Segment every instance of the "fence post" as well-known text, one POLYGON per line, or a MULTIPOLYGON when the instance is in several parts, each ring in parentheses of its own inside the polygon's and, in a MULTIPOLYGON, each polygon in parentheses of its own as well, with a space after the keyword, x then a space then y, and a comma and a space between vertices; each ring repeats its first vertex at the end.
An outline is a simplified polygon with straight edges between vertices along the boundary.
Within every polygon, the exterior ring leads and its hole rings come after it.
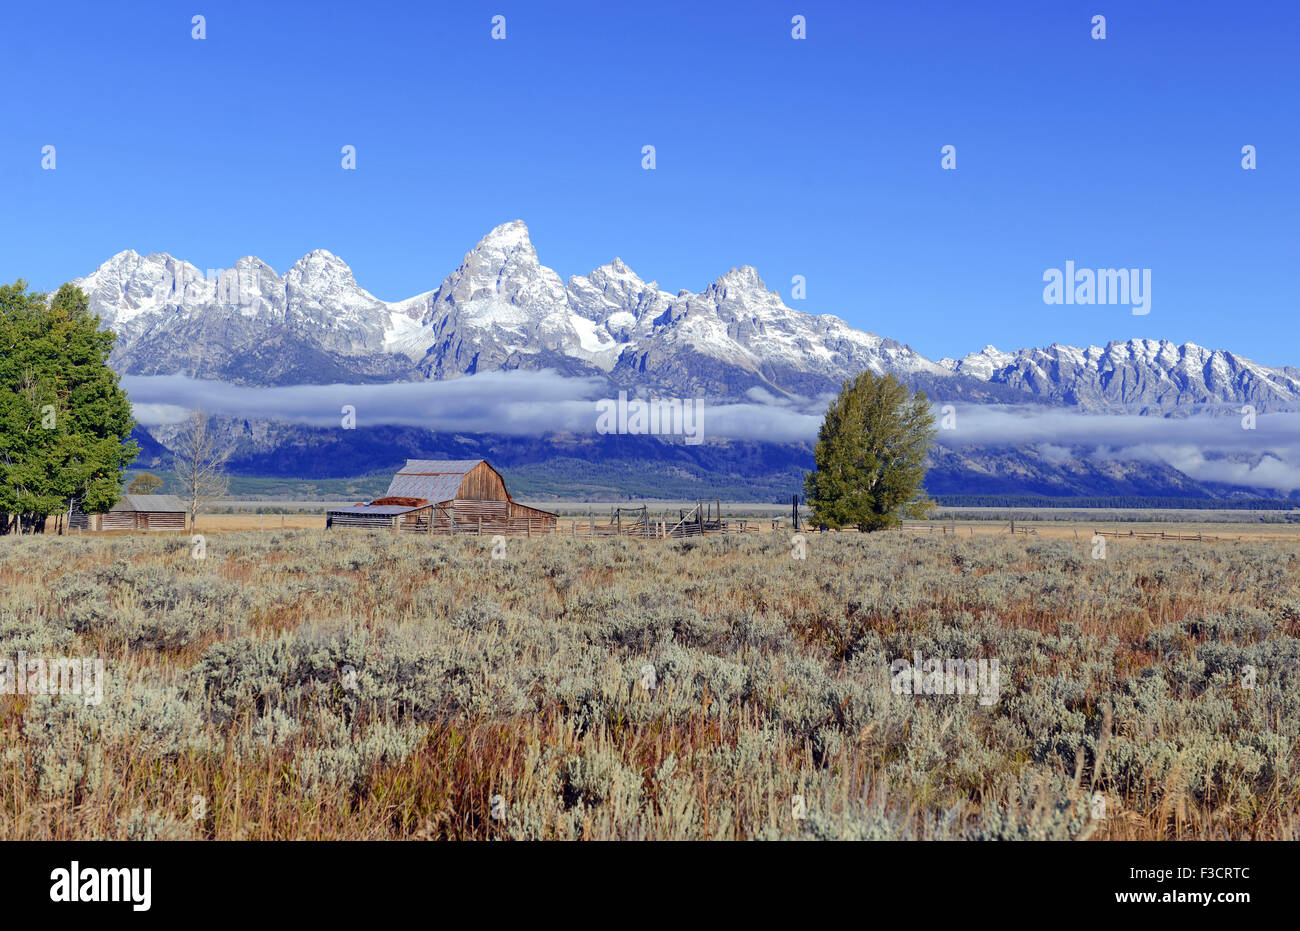
POLYGON ((481 537, 482 523, 482 517, 480 514, 477 518, 477 535, 481 537))

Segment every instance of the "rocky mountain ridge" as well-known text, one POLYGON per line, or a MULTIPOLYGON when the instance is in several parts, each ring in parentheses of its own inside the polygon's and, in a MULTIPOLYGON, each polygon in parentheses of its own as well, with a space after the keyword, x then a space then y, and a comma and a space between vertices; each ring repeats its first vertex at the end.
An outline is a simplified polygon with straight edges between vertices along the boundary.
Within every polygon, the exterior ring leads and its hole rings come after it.
POLYGON ((183 374, 249 386, 447 379, 485 371, 551 369, 563 375, 604 377, 615 387, 675 396, 733 400, 758 389, 770 395, 816 397, 864 369, 896 374, 940 400, 1061 405, 1097 413, 1170 414, 1253 405, 1259 412, 1300 408, 1300 369, 1264 367, 1231 352, 1141 338, 1111 343, 1104 347, 1053 346, 1002 353, 991 346, 960 359, 930 360, 903 343, 853 328, 839 318, 791 309, 748 265, 732 269, 699 292, 666 293, 618 259, 567 281, 540 262, 522 220, 493 228, 436 289, 396 302, 384 302, 360 286, 344 260, 323 249, 307 254, 282 275, 251 255, 212 275, 167 254, 119 253, 77 283, 89 294, 92 308, 119 337, 112 363, 126 375, 183 374))

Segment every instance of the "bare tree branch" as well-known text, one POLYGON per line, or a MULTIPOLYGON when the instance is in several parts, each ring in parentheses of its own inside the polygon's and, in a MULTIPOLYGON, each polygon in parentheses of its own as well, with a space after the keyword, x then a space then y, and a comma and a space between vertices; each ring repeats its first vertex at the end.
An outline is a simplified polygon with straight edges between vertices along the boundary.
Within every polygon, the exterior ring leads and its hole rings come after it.
POLYGON ((229 489, 225 467, 233 451, 216 433, 208 416, 201 410, 195 410, 191 414, 177 438, 173 454, 174 470, 184 498, 188 499, 190 530, 194 529, 197 514, 214 499, 226 495, 229 489))

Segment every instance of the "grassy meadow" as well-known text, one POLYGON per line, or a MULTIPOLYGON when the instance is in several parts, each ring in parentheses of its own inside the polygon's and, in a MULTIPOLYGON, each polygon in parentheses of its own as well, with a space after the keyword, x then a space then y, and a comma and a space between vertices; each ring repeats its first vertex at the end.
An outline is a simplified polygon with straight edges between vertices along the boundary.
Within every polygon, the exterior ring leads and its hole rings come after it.
POLYGON ((1153 543, 1110 539, 1101 559, 1088 539, 906 533, 806 535, 803 559, 782 533, 669 541, 565 538, 509 539, 497 556, 490 539, 270 529, 210 533, 200 560, 182 535, 4 537, 0 542, 0 661, 17 655, 104 658, 103 703, 67 696, 0 694, 0 837, 11 839, 185 838, 250 839, 1297 839, 1300 834, 1300 557, 1291 541, 1153 543), (889 664, 919 652, 926 657, 998 660, 1001 677, 993 704, 968 694, 898 694, 889 664))

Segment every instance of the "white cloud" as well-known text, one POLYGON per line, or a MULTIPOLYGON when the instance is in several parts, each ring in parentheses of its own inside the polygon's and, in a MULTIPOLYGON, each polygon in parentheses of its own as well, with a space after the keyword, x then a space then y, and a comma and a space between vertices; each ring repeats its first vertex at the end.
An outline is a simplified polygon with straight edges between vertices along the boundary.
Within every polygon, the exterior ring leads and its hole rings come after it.
MULTIPOLYGON (((136 418, 147 427, 180 422, 188 409, 201 408, 210 415, 252 420, 279 420, 321 427, 338 426, 344 404, 355 407, 357 426, 394 425, 412 426, 447 432, 487 432, 512 435, 535 435, 559 431, 595 433, 597 414, 594 401, 609 396, 609 386, 600 378, 569 378, 548 371, 534 372, 488 372, 449 380, 363 385, 330 384, 269 387, 247 387, 177 376, 125 376, 121 383, 132 399, 136 418)), ((815 437, 826 402, 782 399, 781 405, 761 402, 767 392, 760 392, 757 400, 735 403, 705 401, 703 432, 705 438, 761 439, 779 443, 797 443, 815 437)))
MULTIPOLYGON (((132 398, 137 419, 147 427, 178 423, 189 409, 200 407, 210 414, 249 420, 279 420, 321 427, 338 427, 343 405, 355 406, 358 426, 391 425, 415 426, 441 432, 537 435, 552 432, 595 433, 597 413, 594 401, 610 396, 609 386, 600 378, 569 378, 550 372, 489 372, 447 380, 365 385, 311 385, 272 387, 244 387, 177 376, 125 376, 121 382, 132 398)), ((1300 413, 1259 414, 1256 430, 1244 430, 1236 416, 1157 417, 1134 415, 1089 415, 1061 408, 958 404, 955 430, 940 430, 939 441, 946 446, 1033 446, 1046 461, 1060 465, 1084 450, 1089 458, 1116 461, 1136 459, 1167 463, 1194 479, 1285 491, 1300 488, 1300 413)), ((739 401, 705 400, 702 436, 707 440, 727 438, 782 443, 802 443, 814 441, 829 399, 780 398, 756 388, 739 401)))
POLYGON ((948 446, 1034 446, 1046 460, 1058 465, 1084 447, 1091 459, 1107 461, 1139 460, 1168 464, 1194 479, 1290 492, 1300 486, 1300 413, 1292 412, 1257 415, 1255 430, 1244 430, 1239 416, 1199 416, 1172 418, 1136 415, 1098 415, 1057 408, 966 405, 957 407, 957 429, 940 433, 940 442, 948 446))

